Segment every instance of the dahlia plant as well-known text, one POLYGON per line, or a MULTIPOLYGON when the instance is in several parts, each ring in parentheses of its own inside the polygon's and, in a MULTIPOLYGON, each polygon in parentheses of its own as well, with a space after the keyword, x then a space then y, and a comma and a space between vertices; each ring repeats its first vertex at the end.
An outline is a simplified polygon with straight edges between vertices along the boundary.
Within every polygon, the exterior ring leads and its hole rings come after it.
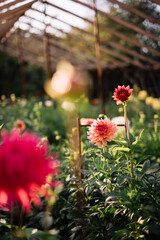
MULTIPOLYGON (((122 86, 118 86, 117 90, 116 88, 114 94, 113 96, 112 96, 115 101, 116 101, 117 105, 119 104, 123 104, 124 110, 125 127, 126 138, 127 138, 129 146, 131 144, 129 132, 127 116, 127 110, 126 110, 128 98, 129 98, 133 90, 134 89, 130 89, 130 86, 125 87, 124 85, 122 86)), ((132 153, 130 154, 131 166, 131 176, 133 180, 134 177, 133 160, 133 158, 132 153)))
POLYGON ((0 166, 1 164, 0 173, 0 206, 3 210, 4 207, 10 209, 15 204, 21 204, 24 211, 29 212, 31 211, 31 202, 40 207, 41 203, 40 196, 47 196, 46 188, 44 187, 47 183, 47 176, 49 175, 54 176, 57 172, 57 161, 54 155, 47 155, 48 147, 45 141, 41 142, 39 138, 35 135, 27 132, 22 135, 20 131, 14 128, 10 133, 3 131, 2 134, 2 139, 0 147, 0 166))
POLYGON ((127 116, 126 105, 127 107, 127 101, 131 94, 133 90, 134 89, 130 89, 130 86, 125 87, 124 85, 122 86, 118 86, 117 90, 116 88, 113 96, 113 97, 117 104, 117 105, 122 104, 123 104, 124 108, 124 114, 125 122, 125 126, 126 136, 129 142, 130 142, 129 135, 128 125, 127 116))

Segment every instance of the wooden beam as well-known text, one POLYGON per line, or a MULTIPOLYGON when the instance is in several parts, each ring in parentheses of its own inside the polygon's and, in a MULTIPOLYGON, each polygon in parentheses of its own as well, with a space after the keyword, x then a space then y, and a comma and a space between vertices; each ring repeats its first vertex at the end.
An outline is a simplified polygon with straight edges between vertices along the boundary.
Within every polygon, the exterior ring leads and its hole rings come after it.
POLYGON ((8 93, 8 97, 11 93, 11 83, 9 73, 8 58, 7 43, 6 41, 4 44, 3 42, 3 50, 4 56, 3 54, 4 60, 4 68, 6 83, 7 83, 6 86, 6 92, 8 93))
POLYGON ((43 24, 45 25, 43 38, 44 44, 44 48, 46 63, 46 67, 48 78, 49 80, 51 77, 51 73, 52 75, 51 71, 51 67, 50 54, 50 50, 49 39, 47 35, 46 30, 47 27, 44 21, 46 17, 46 4, 44 1, 44 13, 43 11, 45 18, 44 16, 43 24))
POLYGON ((160 19, 157 19, 148 15, 147 15, 141 11, 139 11, 139 10, 128 5, 123 3, 124 2, 121 2, 117 0, 109 0, 107 1, 114 3, 112 4, 116 4, 118 5, 122 8, 135 14, 138 16, 139 16, 144 19, 147 19, 151 22, 155 23, 160 24, 160 19))
POLYGON ((1 10, 11 7, 9 6, 14 6, 18 3, 25 1, 23 0, 15 0, 17 1, 11 2, 10 3, 3 5, 4 6, 0 7, 0 11, 3 11, 1 10))
MULTIPOLYGON (((93 57, 93 52, 92 54, 89 50, 90 47, 95 48, 95 46, 93 42, 85 39, 74 34, 73 34, 66 32, 65 31, 58 28, 51 26, 53 25, 48 24, 47 26, 49 26, 68 36, 72 38, 74 38, 74 40, 69 39, 69 40, 64 38, 60 38, 54 35, 54 36, 51 34, 49 34, 50 36, 57 39, 57 41, 64 42, 68 45, 70 46, 72 43, 73 47, 77 47, 79 49, 83 52, 88 53, 93 57), (75 42, 85 42, 85 47, 79 45, 78 47, 77 43, 75 46, 75 42)), ((112 63, 117 66, 124 66, 124 62, 123 64, 122 59, 126 64, 131 63, 132 60, 116 52, 110 50, 109 48, 102 46, 102 53, 104 53, 104 52, 110 55, 105 58, 103 56, 103 60, 104 62, 106 61, 112 63), (112 57, 118 58, 122 61, 118 61, 112 57)), ((29 16, 30 19, 35 19, 33 18, 29 16)), ((137 62, 136 66, 138 64, 138 60, 137 62)), ((140 63, 139 66, 140 68, 140 63)))
MULTIPOLYGON (((158 61, 153 60, 149 57, 147 57, 138 53, 135 51, 121 45, 115 42, 113 42, 100 38, 101 43, 101 47, 103 54, 104 52, 106 53, 113 57, 117 58, 124 61, 128 64, 131 64, 143 69, 147 68, 146 67, 146 65, 144 65, 140 62, 137 59, 138 58, 149 63, 150 64, 156 64, 157 66, 160 65, 158 61), (130 58, 117 52, 113 49, 110 49, 106 47, 106 44, 114 48, 120 49, 120 50, 125 52, 125 53, 129 54, 134 57, 136 57, 136 59, 133 59, 130 58)), ((50 26, 61 32, 63 32, 62 33, 75 38, 76 37, 76 40, 85 42, 87 45, 92 46, 93 46, 93 42, 81 38, 76 36, 75 33, 74 35, 57 28, 56 28, 49 24, 48 26, 50 26)), ((85 30, 72 26, 74 25, 68 24, 69 25, 76 29, 93 37, 94 37, 94 34, 85 30)), ((117 66, 118 63, 120 67, 122 64, 124 67, 124 64, 115 60, 112 57, 112 60, 109 56, 108 61, 109 61, 117 66)), ((53 18, 55 19, 65 23, 67 23, 62 20, 60 20, 55 17, 53 18)), ((48 15, 46 16, 50 16, 52 19, 52 16, 48 15)), ((32 19, 35 19, 33 18, 29 17, 32 19)), ((61 39, 64 41, 66 40, 61 39)), ((88 46, 87 49, 88 51, 88 46)))
MULTIPOLYGON (((30 55, 27 55, 29 51, 27 49, 23 49, 24 55, 24 60, 31 63, 39 66, 44 68, 44 63, 43 63, 39 61, 37 60, 39 59, 35 59, 35 56, 31 57, 30 55)), ((10 55, 18 58, 18 53, 16 49, 15 50, 15 45, 12 46, 11 44, 8 48, 8 54, 10 55)))
POLYGON ((17 33, 17 40, 18 54, 19 58, 20 72, 21 80, 22 94, 26 97, 27 97, 26 86, 25 70, 24 69, 23 53, 22 42, 22 38, 21 33, 19 30, 17 33))
POLYGON ((1 0, 1 3, 7 1, 5 0, 1 0))
MULTIPOLYGON (((52 28, 57 30, 62 33, 72 38, 72 39, 59 38, 54 35, 53 37, 51 33, 50 36, 55 38, 59 41, 67 42, 65 43, 71 46, 71 40, 73 44, 72 45, 74 47, 76 47, 81 50, 87 53, 88 53, 93 56, 93 51, 92 54, 89 50, 90 47, 95 48, 94 42, 87 40, 86 39, 71 33, 65 31, 56 27, 51 26, 53 25, 48 24, 47 26, 52 27, 52 28), (77 43, 79 42, 83 42, 85 43, 85 47, 75 44, 75 42, 77 43)), ((108 56, 105 59, 112 63, 116 64, 115 65, 123 66, 125 65, 121 62, 123 61, 118 61, 113 58, 112 57, 114 57, 124 61, 124 62, 128 64, 129 63, 131 64, 133 61, 129 58, 120 54, 117 52, 115 52, 115 51, 103 46, 101 46, 102 52, 102 54, 105 53, 109 54, 111 57, 108 56)), ((29 16, 29 18, 35 20, 35 19, 29 16)), ((137 66, 138 62, 134 64, 137 66)), ((142 64, 139 64, 139 68, 140 66, 142 64)), ((94 37, 94 34, 91 35, 94 37)), ((103 57, 102 59, 104 59, 103 57)))
MULTIPOLYGON (((33 0, 27 4, 23 5, 23 7, 18 8, 13 10, 10 10, 6 12, 3 14, 0 15, 0 17, 1 21, 5 20, 5 21, 7 20, 7 22, 12 19, 13 20, 14 18, 15 22, 19 19, 18 18, 24 14, 26 10, 28 10, 31 6, 36 0, 33 0), (18 10, 18 14, 17 15, 17 9, 18 9, 20 9, 20 11, 18 10), (4 16, 5 13, 5 17, 8 19, 5 19, 3 18, 4 16), (13 11, 15 14, 16 15, 13 15, 13 11), (9 12, 10 14, 9 16, 8 14, 9 12), (16 12, 14 11, 15 10, 16 10, 16 12), (15 18, 12 17, 14 16, 15 18), (6 15, 7 14, 7 17, 6 15)), ((2 38, 1 41, 2 42, 4 42, 7 38, 6 36, 2 38)), ((10 26, 11 27, 7 29, 6 33, 11 29, 14 24, 14 23, 10 26)))
MULTIPOLYGON (((149 57, 143 55, 139 53, 134 50, 131 49, 126 46, 124 46, 116 42, 112 41, 110 41, 101 37, 100 40, 101 44, 101 49, 103 46, 102 47, 103 43, 104 45, 108 44, 107 45, 120 50, 123 52, 128 54, 133 57, 136 57, 136 59, 140 59, 151 64, 158 64, 160 63, 154 60, 149 57)), ((74 29, 79 31, 92 37, 94 37, 94 34, 90 32, 80 28, 76 27, 71 24, 66 22, 67 21, 63 21, 63 20, 56 17, 54 17, 49 14, 48 15, 48 16, 61 22, 72 27, 74 29)), ((40 12, 39 10, 32 8, 34 10, 40 12)), ((136 62, 135 59, 134 62, 136 62)), ((111 49, 110 51, 112 51, 111 49)))
POLYGON ((140 59, 148 63, 153 65, 154 64, 159 64, 160 66, 160 63, 152 59, 150 58, 152 57, 147 57, 137 52, 136 51, 126 47, 127 46, 124 46, 113 41, 110 41, 103 38, 101 38, 101 42, 102 44, 106 44, 112 47, 116 48, 125 53, 130 55, 131 56, 137 58, 135 59, 140 59))
POLYGON ((96 4, 96 0, 93 0, 94 19, 94 25, 93 23, 94 28, 95 42, 95 51, 97 59, 97 73, 99 89, 99 94, 101 110, 102 113, 105 114, 104 100, 103 89, 102 72, 103 73, 102 69, 101 60, 101 51, 100 46, 99 29, 99 25, 97 13, 96 4))
POLYGON ((150 0, 153 2, 159 5, 160 5, 160 0, 150 0))
POLYGON ((7 19, 14 16, 12 15, 15 14, 15 16, 20 15, 22 11, 23 12, 24 10, 24 12, 29 9, 32 4, 38 0, 32 0, 32 1, 28 3, 23 5, 23 6, 16 8, 12 10, 8 10, 7 12, 1 14, 0 16, 0 20, 2 21, 7 19))
MULTIPOLYGON (((70 52, 65 49, 60 48, 56 46, 49 40, 50 48, 50 55, 52 62, 54 57, 54 61, 56 61, 56 64, 60 59, 64 59, 64 58, 71 62, 74 65, 79 65, 86 69, 86 67, 89 68, 95 68, 95 64, 89 62, 84 59, 83 60, 76 56, 74 53, 70 52), (54 53, 54 55, 52 55, 52 49, 54 53), (56 48, 56 52, 55 54, 55 50, 56 48), (66 50, 67 51, 67 55, 66 52, 66 50), (56 54, 56 58, 55 56, 56 54)), ((24 38, 23 41, 23 51, 27 48, 28 53, 30 51, 31 55, 33 53, 38 56, 36 56, 35 59, 39 57, 41 55, 43 55, 43 51, 41 48, 42 52, 42 54, 39 48, 35 53, 35 48, 28 48, 29 44, 27 40, 28 40, 28 38, 24 38)), ((36 35, 33 36, 33 33, 32 35, 34 38, 35 39, 31 40, 33 44, 33 46, 39 46, 39 45, 43 46, 43 42, 41 38, 36 35), (34 42, 34 40, 39 41, 39 43, 34 42)), ((23 31, 26 32, 28 31, 23 31)))
POLYGON ((4 24, 1 25, 0 37, 0 41, 2 38, 2 36, 3 38, 12 26, 13 28, 14 23, 19 19, 19 16, 12 19, 13 20, 8 21, 4 24))
MULTIPOLYGON (((89 56, 88 54, 88 57, 86 53, 83 52, 85 51, 81 52, 79 50, 79 54, 78 51, 75 49, 73 49, 68 46, 68 47, 63 44, 63 48, 62 46, 63 50, 65 47, 65 51, 67 48, 68 53, 69 52, 77 51, 76 55, 77 54, 83 55, 83 57, 91 59, 89 60, 95 62, 96 62, 96 58, 92 57, 94 56, 89 56)), ((54 35, 54 39, 55 38, 60 42, 62 39, 63 38, 59 38, 54 35)), ((25 24, 29 26, 27 27, 32 27, 32 25, 28 23, 25 24)), ((33 28, 37 29, 39 28, 35 27, 33 28)), ((54 41, 54 46, 56 44, 54 41)), ((22 19, 21 22, 24 22, 22 19)), ((59 47, 60 47, 60 43, 59 42, 59 47)), ((30 18, 32 19, 33 18, 29 17, 30 18)), ((52 36, 53 38, 53 35, 52 36)))
MULTIPOLYGON (((158 56, 160 56, 160 52, 150 47, 135 40, 119 32, 112 29, 101 24, 99 24, 100 28, 103 29, 112 35, 113 35, 128 42, 133 45, 138 46, 138 47, 147 49, 148 51, 153 53, 154 54, 158 56)), ((66 10, 53 4, 49 3, 48 4, 56 8, 68 13, 81 19, 91 24, 93 24, 93 21, 90 20, 80 16, 79 15, 66 10)))
MULTIPOLYGON (((132 30, 148 37, 156 41, 160 41, 160 37, 158 37, 149 32, 146 31, 130 23, 126 22, 125 21, 114 16, 110 14, 97 9, 97 11, 99 14, 108 18, 111 20, 120 24, 127 28, 131 29, 132 30)), ((72 1, 80 4, 80 5, 88 7, 90 9, 91 9, 93 8, 89 5, 85 3, 83 3, 78 0, 72 0, 72 1)))

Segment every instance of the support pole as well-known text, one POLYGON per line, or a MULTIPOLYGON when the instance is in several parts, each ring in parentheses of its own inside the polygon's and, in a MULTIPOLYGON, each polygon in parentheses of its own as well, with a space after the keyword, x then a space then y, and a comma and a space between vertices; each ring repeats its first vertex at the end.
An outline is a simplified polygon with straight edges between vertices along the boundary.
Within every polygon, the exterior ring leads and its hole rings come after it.
POLYGON ((18 53, 19 57, 20 73, 21 78, 22 94, 26 97, 27 97, 26 88, 26 82, 25 73, 24 66, 23 55, 22 42, 22 38, 20 30, 17 33, 17 39, 18 53))
MULTIPOLYGON (((51 78, 51 74, 52 74, 51 70, 51 66, 50 53, 49 38, 47 35, 46 31, 46 27, 47 27, 45 23, 45 17, 44 19, 45 28, 44 31, 44 38, 43 36, 44 42, 44 47, 45 55, 46 67, 47 75, 48 79, 51 78)), ((43 0, 44 6, 44 14, 46 18, 46 5, 47 5, 45 0, 43 0)))
POLYGON ((102 73, 101 58, 100 45, 99 28, 98 19, 98 15, 96 7, 96 0, 93 0, 93 9, 95 13, 94 22, 94 28, 95 42, 95 46, 97 61, 97 72, 99 87, 100 102, 101 108, 101 112, 105 114, 106 112, 104 106, 104 101, 103 90, 102 73))
POLYGON ((9 75, 8 63, 7 48, 7 44, 6 40, 3 44, 3 50, 4 64, 5 76, 7 85, 4 90, 4 92, 6 91, 8 96, 8 98, 11 93, 11 85, 9 75))
POLYGON ((52 73, 51 72, 51 64, 49 50, 50 52, 49 48, 50 50, 49 45, 49 39, 45 31, 44 36, 44 43, 45 57, 46 63, 47 77, 50 78, 52 73))

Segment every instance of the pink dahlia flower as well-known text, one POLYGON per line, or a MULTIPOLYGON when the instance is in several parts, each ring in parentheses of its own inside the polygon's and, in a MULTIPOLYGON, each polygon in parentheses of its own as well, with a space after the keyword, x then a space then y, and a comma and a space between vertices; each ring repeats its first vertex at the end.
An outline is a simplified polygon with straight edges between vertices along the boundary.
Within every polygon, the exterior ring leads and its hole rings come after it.
POLYGON ((25 211, 29 213, 31 206, 30 202, 32 201, 35 205, 40 206, 41 202, 39 197, 44 184, 46 184, 46 178, 49 174, 53 174, 57 173, 57 167, 56 160, 54 156, 47 155, 48 147, 46 143, 40 142, 40 139, 35 135, 30 133, 26 133, 22 135, 18 129, 12 129, 11 133, 3 132, 2 135, 2 142, 0 146, 0 207, 6 207, 10 208, 11 204, 20 203, 25 211))
POLYGON ((106 118, 104 119, 98 119, 93 122, 89 128, 88 135, 88 139, 89 139, 91 143, 95 143, 98 147, 105 146, 106 146, 108 141, 112 141, 115 136, 116 138, 117 126, 115 124, 110 121, 111 120, 106 118))
POLYGON ((125 87, 124 85, 122 86, 118 86, 117 90, 116 88, 114 94, 112 97, 113 97, 116 102, 117 100, 117 105, 121 104, 126 101, 127 101, 133 90, 134 89, 130 89, 130 86, 125 87))

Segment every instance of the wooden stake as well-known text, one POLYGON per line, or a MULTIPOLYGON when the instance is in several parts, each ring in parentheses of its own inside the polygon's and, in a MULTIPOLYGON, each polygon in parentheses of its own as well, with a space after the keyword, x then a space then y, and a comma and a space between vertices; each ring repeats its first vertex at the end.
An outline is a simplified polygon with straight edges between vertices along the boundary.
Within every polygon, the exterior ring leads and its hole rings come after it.
POLYGON ((96 5, 95 7, 96 2, 95 1, 97 0, 93 0, 93 10, 95 11, 94 26, 94 31, 96 43, 95 44, 96 53, 97 61, 97 70, 98 76, 99 90, 100 96, 101 112, 104 113, 105 113, 104 104, 103 90, 102 73, 101 59, 100 46, 99 32, 99 28, 97 12, 96 5))
POLYGON ((20 71, 21 80, 22 92, 25 97, 27 97, 26 89, 26 85, 25 72, 24 68, 23 55, 22 40, 22 38, 20 30, 17 33, 17 39, 18 53, 19 57, 20 71))

